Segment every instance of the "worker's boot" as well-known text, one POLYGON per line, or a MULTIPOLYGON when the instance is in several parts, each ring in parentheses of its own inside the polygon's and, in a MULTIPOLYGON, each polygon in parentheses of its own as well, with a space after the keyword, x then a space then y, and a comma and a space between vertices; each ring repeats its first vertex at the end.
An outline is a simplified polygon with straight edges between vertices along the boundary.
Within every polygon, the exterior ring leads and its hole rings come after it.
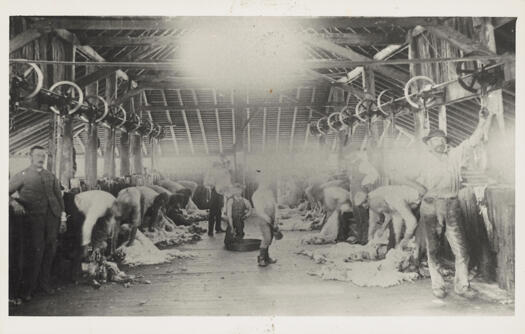
POLYGON ((270 258, 269 253, 269 249, 266 249, 265 252, 265 259, 268 265, 269 264, 273 264, 277 262, 277 260, 275 259, 270 258))
POLYGON ((268 265, 266 258, 267 250, 268 249, 262 248, 260 249, 260 253, 257 259, 258 261, 258 265, 262 267, 264 267, 268 265))

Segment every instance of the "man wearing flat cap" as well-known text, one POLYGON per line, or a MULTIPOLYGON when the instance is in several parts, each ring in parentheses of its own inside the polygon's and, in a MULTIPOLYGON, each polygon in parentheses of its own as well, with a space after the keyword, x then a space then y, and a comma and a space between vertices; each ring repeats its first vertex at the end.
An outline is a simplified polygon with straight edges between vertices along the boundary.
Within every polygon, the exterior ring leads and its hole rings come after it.
POLYGON ((446 294, 445 283, 438 269, 437 253, 440 245, 439 241, 444 231, 455 257, 455 272, 454 287, 456 294, 468 298, 473 298, 477 294, 470 287, 468 276, 468 267, 469 257, 467 251, 464 229, 464 224, 458 197, 461 167, 466 163, 467 156, 472 149, 481 142, 483 135, 490 125, 492 114, 488 114, 487 110, 483 109, 480 113, 478 126, 470 137, 454 148, 449 148, 447 135, 441 130, 435 129, 422 139, 427 148, 420 158, 418 183, 426 190, 420 208, 421 218, 420 222, 426 241, 429 270, 431 277, 433 294, 439 298, 444 298, 446 294))

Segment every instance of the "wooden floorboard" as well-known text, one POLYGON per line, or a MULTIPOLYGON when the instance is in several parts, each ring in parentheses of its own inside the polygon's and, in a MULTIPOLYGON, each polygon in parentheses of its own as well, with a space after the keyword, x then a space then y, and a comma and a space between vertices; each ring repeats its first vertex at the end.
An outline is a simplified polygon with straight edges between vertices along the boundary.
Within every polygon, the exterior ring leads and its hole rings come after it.
MULTIPOLYGON (((274 242, 270 250, 272 257, 278 258, 278 263, 265 268, 258 267, 256 262, 257 252, 230 252, 223 249, 224 233, 211 238, 203 235, 203 240, 194 244, 182 246, 178 249, 194 252, 197 258, 177 261, 167 264, 128 268, 127 273, 141 275, 152 284, 135 284, 128 288, 118 284, 107 284, 96 290, 88 286, 66 286, 57 295, 48 297, 37 297, 30 303, 10 309, 10 315, 127 316, 163 316, 186 315, 222 316, 249 315, 462 315, 511 315, 514 311, 513 306, 496 304, 479 301, 467 301, 452 294, 442 302, 436 302, 432 295, 428 279, 389 288, 362 288, 347 282, 324 281, 307 273, 321 268, 307 257, 295 254, 303 247, 312 248, 321 246, 302 246, 300 240, 306 232, 285 232, 284 239, 274 242)), ((247 237, 259 237, 257 229, 247 226, 247 237)))

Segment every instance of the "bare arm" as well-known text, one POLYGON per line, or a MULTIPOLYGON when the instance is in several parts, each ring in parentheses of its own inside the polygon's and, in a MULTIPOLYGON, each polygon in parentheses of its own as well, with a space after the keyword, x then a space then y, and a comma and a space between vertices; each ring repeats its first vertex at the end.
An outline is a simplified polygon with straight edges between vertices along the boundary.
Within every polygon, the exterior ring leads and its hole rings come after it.
POLYGON ((408 240, 412 237, 417 226, 417 221, 412 212, 412 211, 406 201, 397 198, 394 200, 389 202, 389 204, 403 219, 406 225, 404 240, 408 240))
POLYGON ((245 217, 247 217, 251 215, 253 211, 252 207, 250 203, 247 199, 243 199, 245 203, 246 209, 245 213, 245 217))
POLYGON ((472 135, 468 139, 463 142, 464 143, 471 147, 475 146, 481 142, 483 138, 483 136, 486 130, 490 127, 492 119, 493 114, 485 115, 481 115, 480 113, 480 116, 478 124, 472 135))

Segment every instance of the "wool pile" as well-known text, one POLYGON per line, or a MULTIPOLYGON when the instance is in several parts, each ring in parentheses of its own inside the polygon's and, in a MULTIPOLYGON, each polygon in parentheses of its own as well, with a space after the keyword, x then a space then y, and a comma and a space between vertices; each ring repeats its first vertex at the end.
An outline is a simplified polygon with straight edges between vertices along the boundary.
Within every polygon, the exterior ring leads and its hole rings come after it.
POLYGON ((339 226, 339 213, 336 211, 334 211, 327 220, 323 226, 320 232, 315 234, 309 235, 303 238, 301 242, 305 244, 324 244, 335 243, 338 234, 339 226))
POLYGON ((193 210, 187 209, 189 210, 182 210, 184 216, 187 221, 191 223, 203 221, 208 220, 208 216, 209 216, 208 212, 205 210, 195 209, 197 210, 193 210))
POLYGON ((300 208, 279 207, 279 227, 281 231, 311 231, 316 229, 320 229, 322 223, 323 217, 321 214, 308 212, 300 208))
POLYGON ((141 232, 137 231, 136 238, 132 246, 123 245, 117 249, 117 252, 122 259, 122 263, 130 266, 147 265, 165 263, 169 262, 177 258, 191 258, 195 256, 194 254, 173 249, 167 250, 161 250, 157 248, 153 242, 141 232))
POLYGON ((200 234, 206 231, 200 227, 195 225, 189 226, 174 226, 169 232, 165 229, 156 229, 153 231, 145 231, 144 234, 152 243, 158 247, 163 248, 177 246, 188 243, 192 243, 201 240, 200 234))
POLYGON ((321 277, 324 280, 337 280, 351 282, 358 286, 367 287, 388 287, 398 285, 404 282, 411 282, 419 278, 419 274, 415 270, 413 263, 412 247, 406 250, 391 249, 386 253, 386 246, 378 244, 358 245, 353 245, 346 243, 339 243, 333 246, 312 250, 303 250, 298 253, 311 257, 315 262, 323 265, 320 270, 308 274, 321 277))

